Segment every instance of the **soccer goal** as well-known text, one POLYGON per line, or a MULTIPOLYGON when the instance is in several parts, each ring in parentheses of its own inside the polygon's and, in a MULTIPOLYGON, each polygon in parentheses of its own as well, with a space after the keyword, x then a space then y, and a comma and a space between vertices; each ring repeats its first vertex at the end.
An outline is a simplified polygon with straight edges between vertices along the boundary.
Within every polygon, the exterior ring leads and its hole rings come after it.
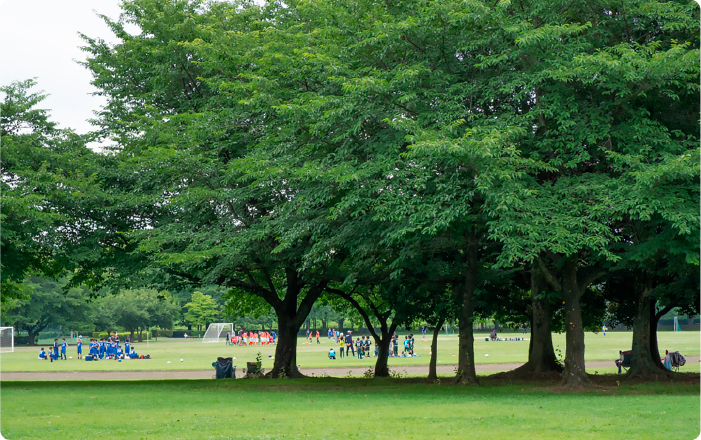
POLYGON ((0 353, 9 352, 14 352, 14 327, 0 327, 0 353))
POLYGON ((202 339, 203 344, 204 343, 220 342, 226 338, 227 331, 231 336, 234 332, 234 327, 233 323, 211 323, 208 327, 202 339))

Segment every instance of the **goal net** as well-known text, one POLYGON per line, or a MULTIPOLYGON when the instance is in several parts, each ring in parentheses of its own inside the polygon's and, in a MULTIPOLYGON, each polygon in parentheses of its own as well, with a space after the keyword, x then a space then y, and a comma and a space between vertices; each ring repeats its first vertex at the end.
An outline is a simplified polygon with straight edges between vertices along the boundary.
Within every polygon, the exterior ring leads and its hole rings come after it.
POLYGON ((233 323, 211 323, 208 327, 202 339, 202 343, 223 342, 225 339, 228 332, 232 336, 234 332, 234 327, 233 323))
POLYGON ((9 352, 14 352, 14 327, 0 327, 0 353, 9 352))

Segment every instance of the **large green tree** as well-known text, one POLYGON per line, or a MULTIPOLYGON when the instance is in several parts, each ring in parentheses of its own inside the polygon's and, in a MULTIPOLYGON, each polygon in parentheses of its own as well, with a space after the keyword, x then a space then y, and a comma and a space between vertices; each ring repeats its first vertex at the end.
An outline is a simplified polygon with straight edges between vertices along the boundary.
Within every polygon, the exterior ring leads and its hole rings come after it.
POLYGON ((25 280, 23 290, 27 292, 29 297, 20 301, 19 306, 9 311, 4 319, 19 331, 27 331, 29 338, 29 345, 34 345, 35 339, 39 333, 47 328, 61 326, 67 328, 83 327, 88 323, 92 306, 89 302, 90 291, 83 288, 74 288, 66 289, 67 279, 56 280, 38 275, 31 275, 25 280))
POLYGON ((26 80, 1 87, 0 92, 4 95, 0 107, 0 168, 2 175, 0 190, 2 233, 1 237, 2 257, 2 300, 3 307, 13 299, 25 297, 24 280, 28 274, 38 272, 50 276, 58 276, 63 270, 61 255, 66 253, 69 246, 65 232, 74 225, 69 216, 61 208, 60 200, 65 200, 66 191, 62 188, 69 188, 82 179, 78 171, 81 156, 89 153, 82 137, 67 129, 59 129, 49 118, 49 111, 38 107, 47 96, 41 92, 32 93, 37 84, 35 80, 26 80))

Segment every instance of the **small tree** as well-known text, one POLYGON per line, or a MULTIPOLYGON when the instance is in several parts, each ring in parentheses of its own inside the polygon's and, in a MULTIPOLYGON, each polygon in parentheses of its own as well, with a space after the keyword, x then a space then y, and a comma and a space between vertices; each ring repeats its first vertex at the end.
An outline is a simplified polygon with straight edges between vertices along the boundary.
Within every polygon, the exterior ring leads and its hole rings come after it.
POLYGON ((186 304, 188 310, 184 316, 184 320, 197 327, 197 330, 200 330, 202 326, 206 326, 208 323, 216 320, 219 313, 217 303, 210 295, 206 295, 199 291, 196 291, 192 293, 191 301, 186 304))

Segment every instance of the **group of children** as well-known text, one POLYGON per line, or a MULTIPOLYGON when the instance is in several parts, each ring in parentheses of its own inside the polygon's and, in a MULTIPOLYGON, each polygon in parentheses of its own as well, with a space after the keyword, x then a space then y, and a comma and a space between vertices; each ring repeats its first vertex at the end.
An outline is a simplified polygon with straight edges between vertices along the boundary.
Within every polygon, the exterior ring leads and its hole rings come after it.
POLYGON ((136 359, 138 356, 133 347, 130 347, 130 342, 128 338, 124 344, 124 351, 120 346, 119 335, 115 335, 108 338, 109 339, 102 338, 98 341, 97 339, 91 339, 90 342, 89 349, 91 360, 95 361, 99 359, 107 359, 118 360, 128 358, 136 359))
POLYGON ((276 338, 276 334, 274 331, 270 332, 263 331, 259 332, 253 332, 255 331, 247 332, 242 329, 237 333, 239 334, 227 332, 226 337, 226 345, 240 345, 238 346, 247 345, 264 345, 275 344, 276 338))
MULTIPOLYGON (((128 338, 124 344, 124 351, 120 346, 120 342, 119 337, 116 333, 108 338, 101 338, 99 341, 95 338, 90 340, 89 347, 89 355, 84 357, 86 361, 96 361, 100 359, 106 359, 119 360, 128 358, 137 360, 139 356, 131 345, 128 338)), ((55 360, 67 360, 66 354, 67 344, 64 338, 60 346, 60 356, 59 353, 59 346, 58 339, 54 339, 53 350, 47 354, 42 346, 39 355, 39 359, 45 360, 49 359, 52 363, 55 360)), ((77 359, 83 359, 82 348, 82 338, 78 336, 76 345, 77 353, 77 359)))
POLYGON ((54 339, 52 350, 47 354, 42 346, 39 355, 39 359, 44 360, 49 360, 52 362, 55 360, 67 360, 66 354, 67 344, 65 339, 62 339, 62 343, 59 345, 58 339, 54 339), (60 356, 59 353, 59 346, 60 348, 60 356))
MULTIPOLYGON (((372 344, 370 336, 366 336, 358 337, 354 342, 349 332, 348 336, 344 338, 340 336, 335 336, 334 341, 338 341, 339 348, 339 357, 342 358, 348 355, 350 350, 354 358, 358 352, 357 359, 363 359, 363 357, 372 357, 370 348, 372 344)), ((395 334, 390 341, 391 345, 391 350, 389 350, 388 357, 419 357, 414 352, 414 338, 413 334, 405 336, 404 345, 404 350, 401 355, 398 353, 399 340, 397 335, 395 334)), ((332 347, 329 351, 328 355, 329 359, 336 359, 336 350, 332 347)), ((374 357, 379 357, 379 347, 375 344, 374 357)))

